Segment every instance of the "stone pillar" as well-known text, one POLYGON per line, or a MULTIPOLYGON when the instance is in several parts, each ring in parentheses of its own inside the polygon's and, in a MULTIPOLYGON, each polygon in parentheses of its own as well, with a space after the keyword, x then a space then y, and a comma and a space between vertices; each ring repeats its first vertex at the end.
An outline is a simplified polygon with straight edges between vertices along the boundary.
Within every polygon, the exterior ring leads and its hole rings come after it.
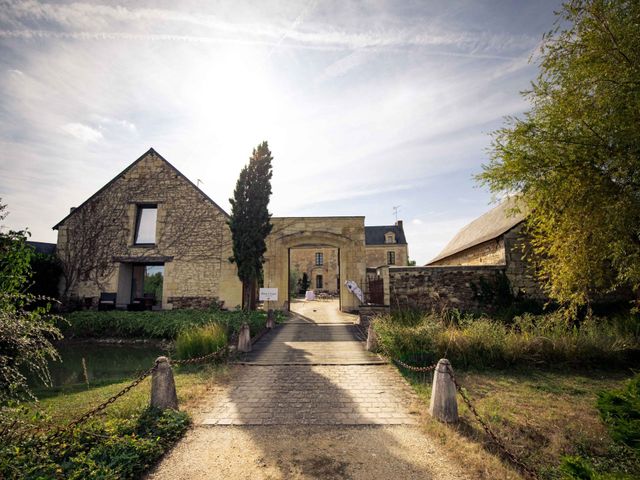
POLYGON ((249 325, 245 322, 242 326, 239 333, 238 344, 238 352, 250 352, 252 349, 250 334, 250 330, 249 325))
POLYGON ((367 337, 366 346, 366 350, 369 351, 377 351, 378 345, 377 336, 373 327, 373 323, 369 323, 367 337))
POLYGON ((452 371, 450 362, 446 359, 440 359, 436 367, 434 374, 429 412, 433 417, 443 422, 450 423, 454 423, 458 421, 457 393, 455 385, 449 372, 452 371))
POLYGON ((151 407, 162 409, 169 409, 178 410, 178 402, 173 374, 168 358, 162 355, 156 359, 157 367, 152 376, 151 399, 151 407))
POLYGON ((269 309, 267 313, 267 317, 266 328, 271 329, 275 327, 274 315, 274 311, 273 309, 269 309))

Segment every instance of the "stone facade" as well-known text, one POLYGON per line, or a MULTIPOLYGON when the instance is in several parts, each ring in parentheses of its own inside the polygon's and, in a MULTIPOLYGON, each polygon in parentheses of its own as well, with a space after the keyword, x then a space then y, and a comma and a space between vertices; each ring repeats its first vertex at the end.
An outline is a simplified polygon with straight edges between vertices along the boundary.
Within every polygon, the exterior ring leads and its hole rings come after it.
POLYGON ((332 294, 337 294, 339 290, 339 261, 337 248, 320 247, 316 248, 294 248, 290 250, 290 272, 302 278, 303 273, 306 273, 309 280, 309 288, 318 292, 324 292, 332 294), (322 257, 322 264, 318 265, 316 260, 319 253, 322 257), (322 287, 318 287, 318 276, 322 276, 322 287))
POLYGON ((367 267, 375 268, 386 265, 407 266, 409 261, 408 256, 408 246, 405 244, 384 244, 382 245, 366 245, 365 251, 366 253, 366 261, 367 267), (395 259, 395 263, 392 264, 388 263, 388 252, 393 252, 395 259))
MULTIPOLYGON (((264 266, 264 286, 278 288, 279 296, 273 308, 286 309, 289 284, 289 267, 290 251, 300 248, 311 249, 326 248, 339 249, 339 277, 342 286, 346 280, 354 280, 360 285, 364 285, 366 265, 364 225, 364 216, 352 217, 273 217, 271 221, 273 225, 272 231, 267 238, 267 251, 265 255, 266 262, 264 266)), ((345 288, 341 288, 339 293, 340 307, 343 311, 357 310, 360 302, 345 288)))
POLYGON ((389 304, 392 310, 414 309, 423 311, 440 310, 444 308, 456 308, 462 311, 483 311, 492 305, 488 305, 482 294, 482 285, 495 285, 501 280, 500 276, 505 274, 505 266, 428 266, 424 267, 384 267, 380 270, 388 270, 389 304))
POLYGON ((161 305, 163 309, 177 306, 210 304, 217 299, 224 301, 226 307, 233 307, 241 303, 241 286, 236 274, 236 267, 228 261, 231 251, 231 236, 227 223, 228 215, 163 158, 151 149, 57 225, 58 233, 57 252, 62 259, 79 258, 79 247, 92 238, 94 254, 112 259, 111 268, 105 267, 96 278, 80 278, 70 293, 78 297, 97 297, 102 292, 117 292, 117 304, 122 307, 131 301, 133 265, 164 265, 164 276, 161 305), (134 239, 140 206, 155 205, 157 209, 154 244, 136 245, 134 239), (101 236, 87 231, 88 222, 113 214, 112 228, 107 221, 100 224, 101 236))

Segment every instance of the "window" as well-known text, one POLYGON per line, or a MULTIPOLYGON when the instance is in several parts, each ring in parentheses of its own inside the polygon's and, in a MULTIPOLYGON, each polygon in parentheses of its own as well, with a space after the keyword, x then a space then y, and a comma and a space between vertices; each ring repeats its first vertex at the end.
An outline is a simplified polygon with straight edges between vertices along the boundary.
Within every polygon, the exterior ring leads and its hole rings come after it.
POLYGON ((321 275, 317 275, 316 278, 316 289, 322 289, 323 287, 323 276, 321 275))
POLYGON ((395 252, 391 251, 388 251, 387 254, 387 264, 390 265, 395 265, 395 252))
POLYGON ((134 244, 138 245, 155 244, 156 238, 157 205, 139 205, 137 212, 135 236, 134 244))
POLYGON ((323 253, 319 252, 318 251, 315 255, 315 265, 318 266, 322 266, 323 264, 323 253))
POLYGON ((385 235, 385 243, 390 244, 396 243, 395 234, 392 232, 387 232, 385 235))

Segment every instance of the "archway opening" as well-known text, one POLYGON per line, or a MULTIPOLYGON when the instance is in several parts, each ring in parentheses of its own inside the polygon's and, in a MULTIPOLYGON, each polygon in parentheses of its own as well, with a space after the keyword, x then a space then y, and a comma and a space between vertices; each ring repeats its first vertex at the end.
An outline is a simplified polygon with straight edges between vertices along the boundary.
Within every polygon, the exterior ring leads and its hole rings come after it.
POLYGON ((287 296, 290 304, 302 301, 337 301, 338 309, 342 308, 341 297, 341 265, 340 261, 341 249, 335 246, 326 244, 300 244, 288 248, 288 289, 287 296))

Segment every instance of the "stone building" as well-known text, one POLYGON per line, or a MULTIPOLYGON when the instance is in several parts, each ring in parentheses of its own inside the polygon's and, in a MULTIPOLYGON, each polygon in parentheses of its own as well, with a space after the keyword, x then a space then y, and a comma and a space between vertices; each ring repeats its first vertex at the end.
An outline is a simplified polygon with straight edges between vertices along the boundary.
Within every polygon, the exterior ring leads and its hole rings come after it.
POLYGON ((533 274, 532 268, 523 257, 527 247, 527 239, 523 233, 524 221, 526 217, 525 207, 517 208, 517 197, 510 197, 501 203, 476 219, 461 229, 437 256, 426 265, 430 267, 447 266, 467 267, 482 266, 494 266, 501 267, 509 280, 513 294, 517 296, 540 299, 545 298, 533 274))
POLYGON ((143 302, 151 303, 157 308, 206 307, 217 298, 232 307, 241 303, 242 288, 236 274, 236 267, 227 260, 231 254, 231 237, 227 222, 229 215, 158 153, 150 149, 77 208, 73 208, 70 213, 53 228, 58 230, 57 253, 67 266, 67 276, 74 276, 68 295, 82 299, 97 299, 103 291, 117 293, 116 303, 120 307, 143 302))
POLYGON ((402 220, 398 220, 395 225, 385 226, 365 226, 365 248, 367 268, 376 268, 384 265, 397 266, 407 266, 409 261, 408 254, 408 246, 404 232, 402 220))
MULTIPOLYGON (((158 153, 151 148, 53 227, 58 231, 57 254, 65 266, 65 296, 77 299, 86 306, 95 305, 102 294, 115 295, 118 308, 203 308, 220 301, 229 309, 241 304, 242 290, 235 264, 228 262, 233 252, 227 213, 158 153)), ((288 309, 289 272, 292 268, 307 272, 313 289, 339 294, 341 309, 350 311, 359 308, 359 299, 339 286, 349 279, 355 281, 366 290, 366 266, 407 265, 407 245, 401 221, 392 226, 365 227, 363 216, 348 217, 272 217, 273 229, 266 242, 264 286, 279 289, 279 297, 270 307, 288 309)))
MULTIPOLYGON (((340 288, 339 281, 339 252, 337 248, 323 247, 301 247, 290 250, 290 275, 297 280, 298 287, 302 288, 302 280, 305 273, 308 283, 308 288, 320 292, 324 292, 332 294, 337 294, 340 288)), ((303 293, 300 289, 298 293, 303 293)))

